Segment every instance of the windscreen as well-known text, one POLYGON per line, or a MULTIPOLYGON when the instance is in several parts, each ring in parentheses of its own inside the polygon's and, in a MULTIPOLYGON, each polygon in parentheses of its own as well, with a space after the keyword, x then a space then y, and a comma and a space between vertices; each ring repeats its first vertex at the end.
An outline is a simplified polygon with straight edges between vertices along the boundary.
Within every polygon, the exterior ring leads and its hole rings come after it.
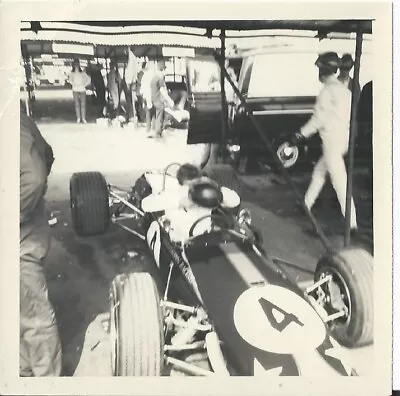
POLYGON ((189 75, 191 88, 192 92, 220 92, 221 88, 220 83, 220 70, 218 65, 215 61, 211 60, 190 60, 189 65, 189 75))
POLYGON ((318 68, 314 65, 316 57, 315 53, 295 53, 273 53, 258 55, 254 57, 254 62, 248 92, 248 97, 287 97, 310 96, 317 96, 322 87, 318 79, 318 68))

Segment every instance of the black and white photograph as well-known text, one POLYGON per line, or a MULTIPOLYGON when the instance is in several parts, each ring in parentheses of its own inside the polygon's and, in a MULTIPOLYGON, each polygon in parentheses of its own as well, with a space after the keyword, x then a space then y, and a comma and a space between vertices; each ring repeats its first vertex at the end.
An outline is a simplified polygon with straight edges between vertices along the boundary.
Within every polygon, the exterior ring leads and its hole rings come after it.
MULTIPOLYGON (((2 171, 16 167, 1 183, 14 194, 7 219, 15 215, 3 252, 16 252, 8 264, 16 274, 7 280, 7 270, 2 273, 2 303, 13 304, 7 320, 13 328, 0 330, 12 356, 6 365, 14 379, 2 381, 5 394, 72 394, 275 394, 289 382, 296 394, 337 394, 346 381, 371 394, 386 394, 391 385, 392 309, 392 227, 391 108, 392 70, 391 3, 322 3, 312 11, 311 3, 268 4, 269 13, 256 3, 251 10, 243 3, 219 3, 215 14, 194 2, 164 4, 152 16, 154 5, 116 3, 56 2, 51 11, 20 10, 1 27, 1 49, 13 47, 9 54, 18 58, 3 65, 13 73, 2 86, 15 103, 1 151, 14 159, 2 162, 2 171), (3 34, 11 25, 19 36, 8 43, 3 34), (33 377, 45 377, 51 382, 35 383, 33 377), (144 386, 151 381, 158 382, 156 390, 144 386), (236 380, 253 381, 249 389, 236 380), (179 4, 189 9, 173 14, 179 4), (296 388, 295 378, 309 388, 296 388), (125 385, 118 393, 112 383, 125 385), (57 383, 67 379, 71 389, 57 383), (205 379, 196 386, 193 377, 205 379)), ((5 95, 1 112, 8 108, 5 95)))

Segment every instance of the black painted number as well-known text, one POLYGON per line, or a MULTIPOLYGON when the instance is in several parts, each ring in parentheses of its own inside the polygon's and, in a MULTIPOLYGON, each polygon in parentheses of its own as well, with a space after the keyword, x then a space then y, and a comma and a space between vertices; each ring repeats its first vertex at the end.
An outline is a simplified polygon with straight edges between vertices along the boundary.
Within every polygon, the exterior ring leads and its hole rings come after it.
POLYGON ((258 300, 267 317, 273 328, 281 332, 291 323, 295 323, 302 327, 305 325, 298 318, 298 317, 293 314, 287 312, 281 308, 269 301, 262 297, 258 300), (282 321, 278 322, 274 316, 273 309, 281 313, 284 317, 282 321))

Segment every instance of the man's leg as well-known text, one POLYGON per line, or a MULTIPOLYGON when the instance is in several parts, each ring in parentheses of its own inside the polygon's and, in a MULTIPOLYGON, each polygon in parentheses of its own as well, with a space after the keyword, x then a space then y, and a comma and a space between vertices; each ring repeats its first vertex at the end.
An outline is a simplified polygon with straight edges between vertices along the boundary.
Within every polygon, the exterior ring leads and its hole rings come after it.
POLYGON ((315 166, 312 175, 310 184, 305 195, 305 204, 309 210, 311 210, 323 187, 325 183, 326 173, 327 172, 324 155, 322 155, 315 166))
POLYGON ((81 112, 80 101, 79 92, 73 92, 73 96, 74 100, 75 109, 77 121, 78 123, 81 122, 81 112))
POLYGON ((59 376, 61 372, 62 359, 61 354, 61 345, 53 307, 48 298, 48 293, 44 271, 42 264, 49 248, 50 238, 48 226, 44 221, 33 225, 28 229, 21 227, 20 254, 20 376, 59 376))
POLYGON ((80 94, 81 110, 82 120, 85 124, 86 122, 86 92, 81 92, 80 94))
MULTIPOLYGON (((335 190, 341 209, 343 216, 345 216, 346 191, 347 179, 347 175, 344 160, 341 151, 329 151, 325 156, 327 170, 330 174, 331 182, 335 190)), ((357 227, 357 223, 356 212, 354 202, 352 197, 351 202, 351 212, 350 227, 356 229, 357 227)))
POLYGON ((146 104, 145 115, 146 113, 146 132, 149 133, 151 131, 152 123, 153 112, 153 108, 149 109, 146 104))
POLYGON ((162 135, 163 126, 164 120, 164 108, 163 106, 157 107, 159 106, 155 107, 155 134, 157 137, 161 137, 162 135))
POLYGON ((20 298, 20 376, 60 376, 62 363, 61 354, 61 346, 54 311, 52 306, 48 299, 48 292, 44 273, 40 264, 27 262, 21 261, 20 298))

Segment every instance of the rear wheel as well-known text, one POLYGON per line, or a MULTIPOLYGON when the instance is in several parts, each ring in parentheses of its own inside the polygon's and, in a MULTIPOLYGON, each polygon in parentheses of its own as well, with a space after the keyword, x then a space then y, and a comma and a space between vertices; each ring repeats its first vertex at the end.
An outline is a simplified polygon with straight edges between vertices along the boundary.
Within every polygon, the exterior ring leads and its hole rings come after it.
POLYGON ((70 200, 72 220, 73 227, 77 234, 83 236, 100 234, 106 231, 110 222, 109 198, 108 187, 105 178, 100 172, 82 172, 73 174, 70 180, 70 200))
POLYGON ((347 313, 342 317, 334 320, 331 326, 332 335, 336 338, 338 342, 347 347, 354 347, 369 344, 373 342, 373 325, 374 319, 373 288, 373 258, 366 250, 356 247, 352 247, 343 250, 335 254, 328 255, 324 257, 318 262, 315 273, 315 281, 318 281, 330 275, 333 281, 325 283, 321 286, 324 296, 324 307, 329 315, 343 309, 347 313))
POLYGON ((110 330, 112 353, 112 368, 114 376, 161 376, 163 368, 163 350, 164 344, 162 319, 159 296, 156 285, 150 274, 146 273, 118 274, 112 283, 110 291, 110 311, 111 317, 110 330))

